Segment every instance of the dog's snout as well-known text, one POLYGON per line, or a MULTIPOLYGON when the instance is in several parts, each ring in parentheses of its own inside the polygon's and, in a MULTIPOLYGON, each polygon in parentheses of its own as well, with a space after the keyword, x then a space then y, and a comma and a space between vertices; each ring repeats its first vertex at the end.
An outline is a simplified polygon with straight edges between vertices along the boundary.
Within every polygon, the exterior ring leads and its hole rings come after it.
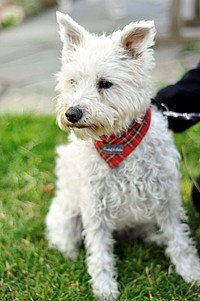
POLYGON ((72 123, 74 123, 78 122, 81 118, 83 114, 83 112, 77 107, 70 107, 65 113, 65 115, 68 121, 72 123))

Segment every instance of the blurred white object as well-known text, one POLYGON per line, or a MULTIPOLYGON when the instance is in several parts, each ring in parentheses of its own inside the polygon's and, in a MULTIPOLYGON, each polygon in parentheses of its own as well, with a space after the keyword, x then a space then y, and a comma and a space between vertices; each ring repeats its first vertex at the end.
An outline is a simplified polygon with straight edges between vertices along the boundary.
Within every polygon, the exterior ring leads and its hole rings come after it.
POLYGON ((162 1, 160 0, 149 0, 147 1, 153 4, 158 4, 162 1))
POLYGON ((95 4, 101 0, 86 0, 87 3, 92 5, 95 4))
MULTIPOLYGON (((126 0, 105 0, 105 4, 107 8, 108 14, 114 19, 121 19, 125 17, 127 13, 126 0)), ((73 0, 58 0, 58 8, 61 12, 66 13, 70 13, 72 9, 73 4, 73 0)), ((86 3, 90 5, 94 5, 103 0, 85 0, 86 3)))
POLYGON ((125 17, 127 12, 126 1, 127 0, 106 0, 106 4, 108 12, 112 18, 117 19, 121 19, 125 17))
POLYGON ((58 0, 58 7, 59 11, 60 11, 64 13, 70 13, 72 9, 73 1, 74 0, 58 0))

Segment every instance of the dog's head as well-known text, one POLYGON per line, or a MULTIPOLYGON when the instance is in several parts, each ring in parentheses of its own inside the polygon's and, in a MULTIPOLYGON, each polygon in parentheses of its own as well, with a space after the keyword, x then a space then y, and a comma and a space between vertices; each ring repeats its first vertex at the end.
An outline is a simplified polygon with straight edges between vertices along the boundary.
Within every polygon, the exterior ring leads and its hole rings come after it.
POLYGON ((98 36, 91 34, 73 20, 69 16, 58 12, 57 17, 60 28, 60 35, 63 43, 62 58, 62 67, 58 77, 58 90, 61 92, 58 98, 57 113, 57 117, 58 123, 61 129, 66 130, 71 127, 77 136, 83 139, 89 137, 95 139, 103 135, 117 134, 129 127, 130 123, 134 120, 139 119, 149 106, 150 100, 150 88, 151 84, 150 75, 152 68, 154 65, 153 52, 150 48, 154 43, 155 30, 153 21, 143 21, 129 24, 123 30, 119 30, 108 36, 98 36))

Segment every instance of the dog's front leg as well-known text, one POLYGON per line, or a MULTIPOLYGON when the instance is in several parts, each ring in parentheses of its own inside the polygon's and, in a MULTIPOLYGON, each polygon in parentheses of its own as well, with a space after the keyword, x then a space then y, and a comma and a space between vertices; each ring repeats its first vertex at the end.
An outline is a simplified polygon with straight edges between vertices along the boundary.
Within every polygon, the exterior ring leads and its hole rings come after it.
POLYGON ((87 252, 87 259, 88 271, 91 276, 91 282, 93 289, 95 295, 101 300, 114 300, 119 296, 118 285, 116 279, 115 257, 113 253, 113 248, 114 240, 112 236, 113 227, 112 224, 106 216, 106 215, 97 213, 97 215, 91 215, 87 210, 87 214, 83 214, 83 224, 84 228, 85 244, 87 252))

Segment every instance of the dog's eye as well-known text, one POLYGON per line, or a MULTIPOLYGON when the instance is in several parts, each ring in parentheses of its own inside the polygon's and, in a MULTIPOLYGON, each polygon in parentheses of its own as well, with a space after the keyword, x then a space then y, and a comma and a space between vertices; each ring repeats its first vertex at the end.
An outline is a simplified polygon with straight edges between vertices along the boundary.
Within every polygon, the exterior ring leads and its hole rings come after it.
POLYGON ((100 80, 98 83, 98 88, 101 89, 109 89, 113 84, 111 82, 104 80, 100 80))
POLYGON ((72 87, 73 86, 75 85, 75 80, 74 79, 70 79, 70 83, 72 87))

